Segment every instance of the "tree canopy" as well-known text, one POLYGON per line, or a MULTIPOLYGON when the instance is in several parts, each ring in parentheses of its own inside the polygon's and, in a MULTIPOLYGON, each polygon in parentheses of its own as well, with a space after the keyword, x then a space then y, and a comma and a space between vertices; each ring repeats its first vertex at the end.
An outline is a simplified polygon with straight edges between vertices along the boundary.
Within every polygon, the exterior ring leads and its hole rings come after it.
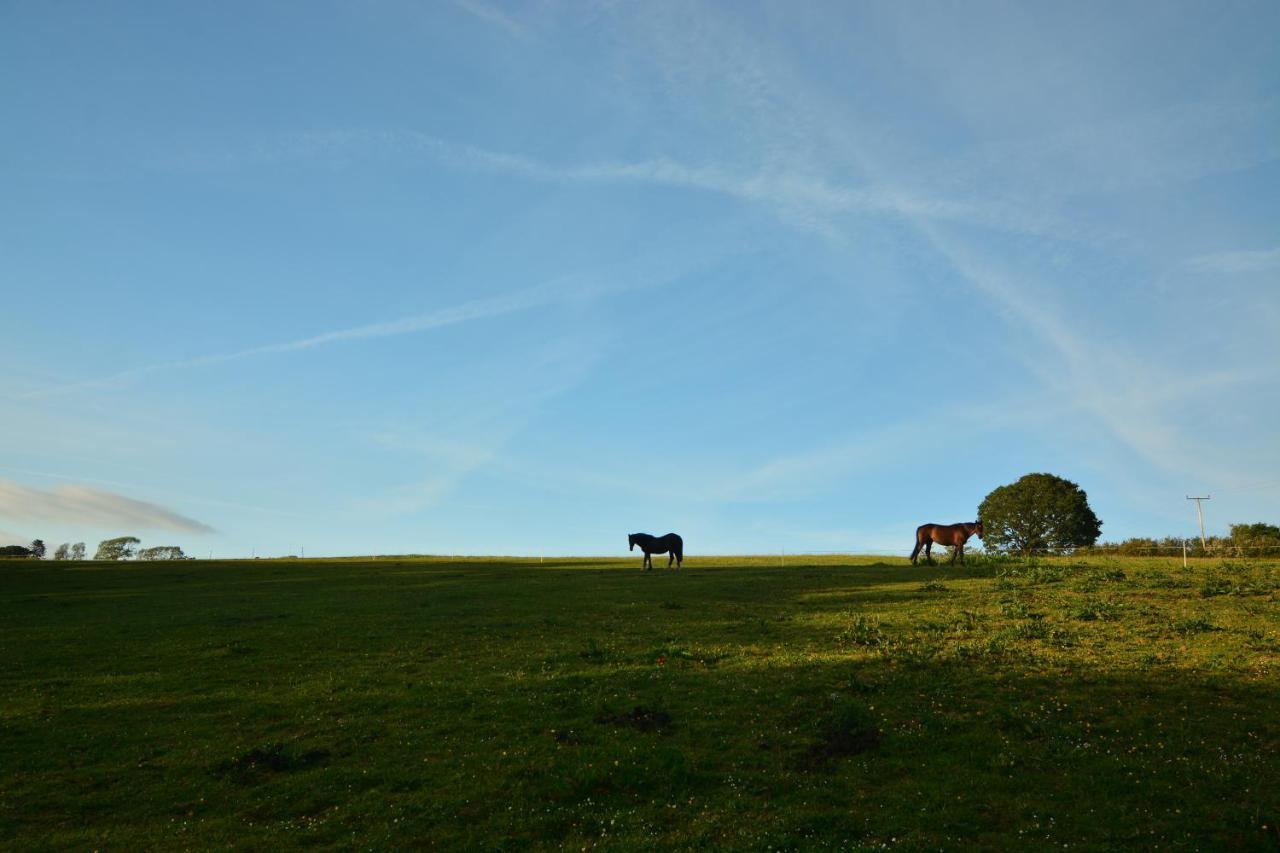
POLYGON ((101 541, 94 558, 96 560, 122 560, 131 558, 135 553, 140 541, 137 537, 129 536, 124 536, 101 541))
POLYGON ((1087 495, 1076 483, 1048 473, 1032 473, 1024 476, 1012 484, 999 487, 986 496, 977 511, 984 528, 984 544, 988 549, 1023 553, 1062 553, 1077 548, 1094 544, 1101 533, 1101 522, 1088 504, 1087 495))
POLYGON ((177 546, 154 546, 142 550, 138 552, 137 559, 142 561, 165 560, 179 560, 186 559, 186 556, 181 548, 177 546))

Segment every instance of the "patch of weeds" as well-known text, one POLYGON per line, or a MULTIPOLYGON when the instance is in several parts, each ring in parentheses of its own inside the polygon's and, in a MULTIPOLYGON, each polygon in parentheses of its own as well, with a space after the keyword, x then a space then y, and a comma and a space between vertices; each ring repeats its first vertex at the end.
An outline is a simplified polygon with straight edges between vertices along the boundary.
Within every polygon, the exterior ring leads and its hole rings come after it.
POLYGON ((1014 629, 1014 634, 1018 640, 1043 640, 1049 636, 1049 629, 1046 623, 1040 619, 1034 619, 1017 625, 1014 629))
POLYGON ((1247 634, 1249 648, 1254 651, 1273 653, 1280 653, 1280 636, 1273 632, 1269 632, 1265 633, 1257 630, 1251 630, 1247 634))
POLYGON ((987 636, 957 645, 954 652, 958 658, 967 659, 993 658, 997 659, 1006 657, 1015 643, 1020 639, 1017 627, 1008 627, 987 636))
POLYGON ((915 635, 895 641, 881 648, 881 652, 884 657, 911 666, 923 666, 932 663, 939 655, 942 649, 940 644, 927 637, 915 635))
POLYGON ((845 627, 835 638, 837 644, 843 646, 879 647, 885 645, 889 640, 877 622, 869 620, 864 616, 858 615, 848 622, 845 627))
POLYGON ((1055 648, 1064 649, 1075 647, 1077 643, 1076 635, 1072 632, 1061 628, 1050 629, 1044 640, 1055 648))
POLYGON ((1224 630, 1203 617, 1186 618, 1173 622, 1170 627, 1173 632, 1184 637, 1199 633, 1215 632, 1224 630))
POLYGON ((1276 589, 1278 585, 1276 580, 1270 571, 1260 578, 1231 563, 1223 562, 1221 569, 1238 571, 1241 575, 1236 577, 1211 574, 1202 581, 1200 591, 1201 597, 1212 597, 1220 595, 1247 596, 1257 596, 1268 595, 1276 589))
POLYGON ((1164 572, 1148 572, 1145 579, 1147 588, 1158 589, 1168 589, 1181 588, 1188 585, 1184 582, 1176 579, 1164 572))
POLYGON ((935 579, 936 580, 930 580, 922 584, 919 588, 919 592, 944 592, 948 591, 948 587, 943 583, 935 579))
POLYGON ((709 668, 716 666, 725 656, 721 654, 692 650, 679 646, 665 646, 652 649, 633 661, 640 663, 655 663, 662 666, 670 662, 680 661, 700 664, 709 668))
POLYGON ((1094 597, 1090 597, 1075 605, 1068 613, 1072 618, 1082 621, 1112 621, 1119 618, 1123 606, 1116 602, 1106 599, 1094 597))
POLYGON ((822 768, 837 759, 864 753, 878 748, 882 739, 882 734, 870 712, 859 705, 834 694, 831 708, 817 726, 818 737, 805 751, 801 757, 800 763, 803 768, 811 770, 822 768))
POLYGON ((1199 592, 1201 596, 1206 598, 1229 594, 1233 591, 1233 585, 1231 579, 1225 577, 1214 575, 1209 575, 1202 581, 1199 592))
POLYGON ((1011 618, 1041 620, 1046 614, 1042 612, 1035 612, 1031 610, 1025 602, 1017 601, 1010 601, 1002 604, 1001 610, 1003 615, 1011 618))
POLYGON ((1060 582, 1067 576, 1067 569, 1061 566, 1050 564, 1039 564, 1030 566, 1025 576, 1032 584, 1048 584, 1060 582))
POLYGON ((668 713, 643 706, 635 706, 631 711, 623 713, 615 713, 607 708, 595 717, 595 723, 633 729, 641 732, 665 734, 669 732, 672 726, 672 718, 668 713))
POLYGON ((663 601, 660 605, 661 608, 667 610, 678 610, 683 609, 683 605, 677 602, 669 601, 663 601))
POLYGON ((613 656, 609 651, 602 647, 593 639, 590 639, 585 649, 579 651, 579 656, 590 663, 601 664, 610 660, 613 656))
POLYGON ((329 750, 319 749, 300 751, 294 746, 277 742, 254 748, 234 758, 220 763, 213 770, 214 775, 228 779, 236 784, 247 785, 258 783, 271 775, 308 769, 325 763, 330 755, 329 750))
POLYGON ((996 574, 999 579, 1020 579, 1032 584, 1048 584, 1062 581, 1067 575, 1066 569, 1060 565, 1037 562, 1033 560, 1024 564, 1012 563, 1001 567, 996 574))

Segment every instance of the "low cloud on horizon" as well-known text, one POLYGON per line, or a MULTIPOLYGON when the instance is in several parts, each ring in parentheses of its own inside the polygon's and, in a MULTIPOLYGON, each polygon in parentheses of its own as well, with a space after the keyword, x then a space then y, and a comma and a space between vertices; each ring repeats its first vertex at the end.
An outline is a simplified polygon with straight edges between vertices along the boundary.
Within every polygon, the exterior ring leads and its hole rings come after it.
POLYGON ((89 527, 116 530, 123 533, 132 533, 138 530, 165 530, 184 533, 207 534, 216 532, 212 527, 156 504, 127 497, 110 491, 79 485, 66 485, 45 489, 25 485, 0 477, 0 519, 26 522, 54 522, 66 524, 81 524, 89 527))

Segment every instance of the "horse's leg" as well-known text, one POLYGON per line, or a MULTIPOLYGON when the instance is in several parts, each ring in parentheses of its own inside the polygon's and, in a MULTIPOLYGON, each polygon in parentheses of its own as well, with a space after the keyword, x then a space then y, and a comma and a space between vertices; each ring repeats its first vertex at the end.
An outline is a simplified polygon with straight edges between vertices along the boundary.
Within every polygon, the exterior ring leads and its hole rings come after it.
POLYGON ((915 546, 910 556, 911 562, 914 566, 917 562, 917 556, 919 553, 923 544, 918 534, 917 534, 915 546))
POLYGON ((643 569, 650 570, 652 569, 651 556, 650 552, 644 551, 643 569))
POLYGON ((964 564, 964 550, 965 546, 963 542, 957 545, 957 555, 961 564, 964 564))
POLYGON ((928 537, 925 542, 925 551, 926 563, 932 565, 933 563, 931 556, 931 550, 933 542, 932 537, 928 537))
POLYGON ((669 553, 668 567, 669 569, 675 560, 675 554, 674 550, 669 553))
POLYGON ((953 546, 953 552, 951 557, 950 564, 954 564, 962 549, 961 545, 958 544, 953 546))

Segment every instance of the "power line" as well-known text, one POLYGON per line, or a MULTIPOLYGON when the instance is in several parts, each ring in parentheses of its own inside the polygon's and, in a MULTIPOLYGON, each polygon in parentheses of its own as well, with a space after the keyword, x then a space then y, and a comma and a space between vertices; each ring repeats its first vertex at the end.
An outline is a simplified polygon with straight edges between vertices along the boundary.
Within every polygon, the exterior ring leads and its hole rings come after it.
POLYGON ((1220 492, 1232 493, 1277 487, 1280 487, 1280 480, 1273 480, 1271 481, 1259 482, 1223 489, 1219 489, 1220 492))

